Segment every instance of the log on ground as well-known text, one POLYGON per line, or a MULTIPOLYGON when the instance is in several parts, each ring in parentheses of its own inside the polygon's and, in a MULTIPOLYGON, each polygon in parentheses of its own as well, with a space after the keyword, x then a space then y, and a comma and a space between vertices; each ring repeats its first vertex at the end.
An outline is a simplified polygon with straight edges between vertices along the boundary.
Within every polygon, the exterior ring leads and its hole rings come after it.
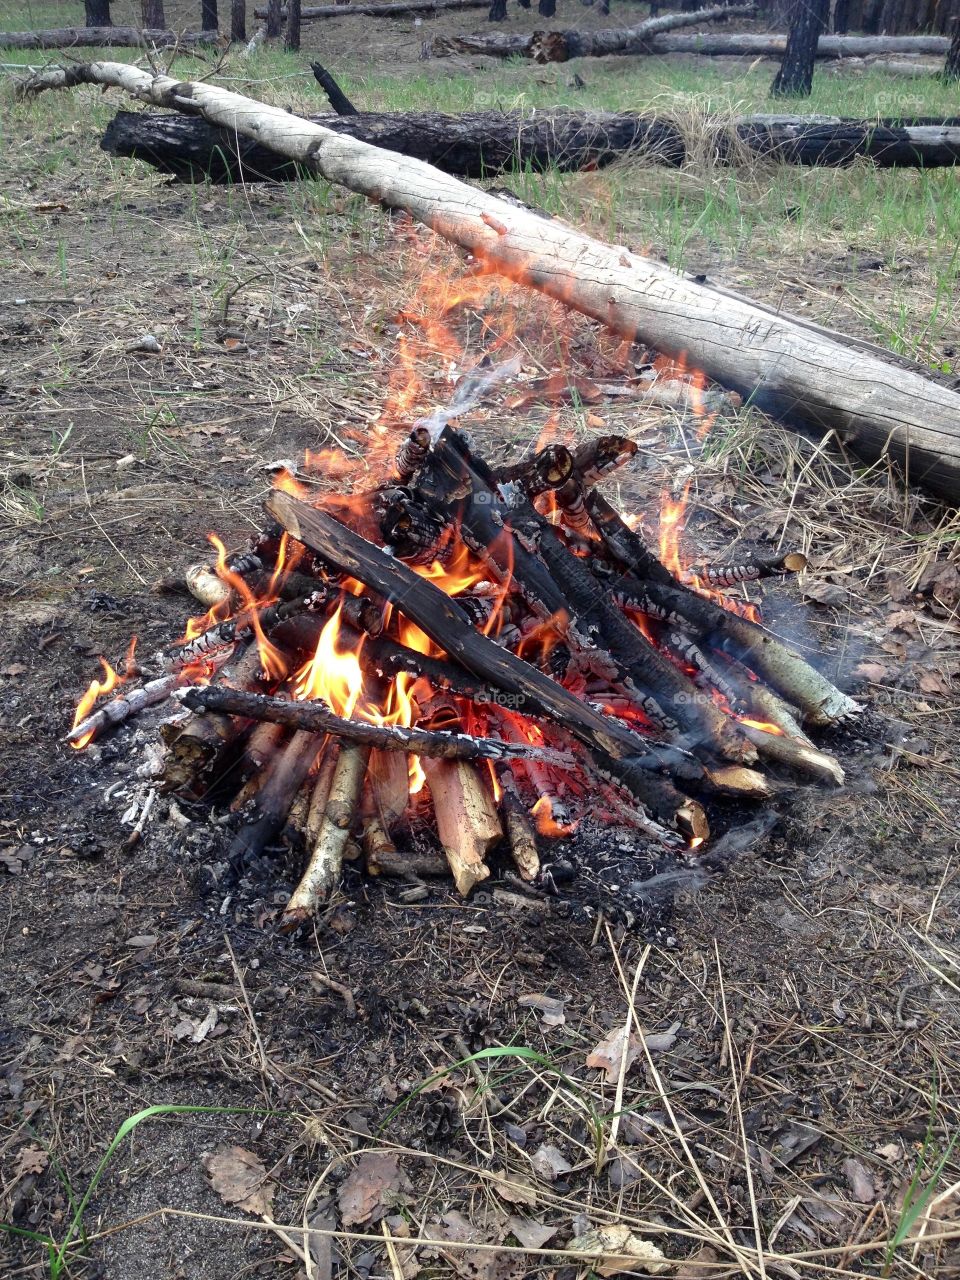
MULTIPOLYGON (((355 2, 303 7, 300 14, 301 22, 354 15, 390 18, 402 18, 407 16, 437 12, 487 8, 490 0, 401 0, 391 3, 361 0, 355 2)), ((265 19, 268 11, 266 7, 259 7, 254 10, 256 18, 265 19)), ((286 9, 282 9, 281 19, 286 20, 286 9)))
POLYGON ((79 47, 166 47, 176 45, 216 44, 219 38, 218 31, 180 33, 165 29, 144 29, 129 27, 110 26, 106 27, 73 27, 26 31, 0 32, 0 48, 27 50, 40 50, 79 47))
POLYGON ((915 362, 676 271, 655 260, 587 236, 558 219, 547 219, 408 157, 401 157, 211 83, 186 82, 121 63, 101 61, 39 71, 20 84, 21 95, 91 83, 118 86, 142 101, 194 115, 258 140, 333 182, 408 214, 475 256, 486 269, 523 283, 606 325, 611 331, 685 359, 708 377, 751 398, 754 404, 790 423, 833 433, 861 457, 903 473, 908 481, 955 505, 960 503, 960 395, 952 385, 915 362))
MULTIPOLYGON (((439 113, 360 113, 342 117, 326 115, 310 118, 317 124, 377 146, 433 164, 446 173, 472 178, 517 169, 579 171, 599 169, 628 154, 671 166, 682 166, 688 153, 684 133, 673 121, 629 113, 561 112, 525 117, 515 113, 478 112, 453 116, 439 113)), ((869 157, 880 167, 942 167, 960 163, 960 118, 860 121, 835 117, 758 115, 703 123, 706 143, 720 159, 733 164, 743 153, 797 165, 844 166, 859 157, 869 157)), ((305 176, 303 166, 249 139, 198 118, 120 111, 108 125, 100 146, 109 153, 139 159, 184 181, 243 182, 296 180, 305 176)))
MULTIPOLYGON (((469 54, 503 58, 507 57, 538 58, 547 61, 564 61, 566 57, 603 56, 613 53, 652 54, 686 53, 706 56, 782 58, 786 45, 787 35, 751 33, 725 34, 701 33, 695 34, 653 33, 636 42, 636 48, 627 49, 622 46, 633 28, 618 31, 586 33, 564 32, 522 34, 480 33, 462 36, 436 36, 431 45, 433 55, 469 54), (591 36, 597 53, 583 52, 591 36)), ((819 61, 896 54, 925 54, 945 57, 949 46, 949 38, 937 36, 820 36, 816 55, 819 61)))

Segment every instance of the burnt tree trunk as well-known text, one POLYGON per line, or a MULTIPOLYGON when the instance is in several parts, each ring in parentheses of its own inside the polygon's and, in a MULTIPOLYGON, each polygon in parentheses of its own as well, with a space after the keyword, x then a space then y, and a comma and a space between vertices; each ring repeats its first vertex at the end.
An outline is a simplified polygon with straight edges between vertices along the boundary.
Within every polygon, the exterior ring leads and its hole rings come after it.
POLYGON ((267 38, 275 38, 279 36, 281 29, 281 0, 270 0, 266 10, 266 34, 267 38))
POLYGON ((849 31, 850 21, 850 0, 836 0, 833 10, 832 21, 832 30, 834 34, 845 34, 849 31))
POLYGON ((492 0, 488 14, 488 22, 498 22, 505 21, 507 17, 507 9, 506 0, 492 0))
POLYGON ((285 40, 285 46, 288 51, 295 52, 299 51, 301 40, 301 0, 288 0, 287 7, 287 18, 285 40))
MULTIPOLYGON (((639 155, 643 160, 678 167, 686 160, 686 144, 681 130, 668 120, 613 113, 561 113, 553 118, 479 112, 461 116, 418 113, 359 113, 318 63, 313 69, 341 120, 319 115, 315 121, 332 130, 428 162, 456 176, 480 177, 514 169, 579 171, 600 168, 625 155, 639 155)), ((843 166, 864 155, 882 167, 942 167, 960 164, 960 119, 937 121, 846 121, 841 119, 761 116, 707 124, 711 150, 721 158, 730 155, 734 163, 741 148, 771 160, 800 165, 843 166)), ((106 129, 101 145, 107 152, 142 160, 185 181, 241 182, 299 180, 304 171, 297 163, 257 143, 203 121, 164 114, 119 112, 106 129)))
POLYGON ((789 34, 783 60, 771 87, 771 96, 779 98, 796 96, 807 97, 811 94, 818 42, 824 29, 829 0, 796 0, 789 34))
POLYGON ((951 42, 942 74, 942 78, 948 82, 960 81, 960 22, 951 42))
POLYGON ((340 116, 355 116, 359 114, 356 108, 329 71, 317 62, 312 62, 311 69, 317 82, 324 91, 333 110, 340 116))
POLYGON ((84 0, 84 17, 85 25, 89 27, 108 27, 112 25, 110 13, 110 0, 84 0))
POLYGON ((166 23, 163 0, 141 0, 141 12, 142 26, 146 29, 162 29, 166 27, 166 23))
POLYGON ((217 32, 219 28, 218 5, 218 0, 201 0, 201 9, 200 26, 202 31, 207 32, 217 32))
POLYGON ((556 13, 556 0, 539 0, 538 5, 538 12, 540 16, 547 18, 553 18, 556 13))
POLYGON ((246 42, 247 38, 246 25, 246 0, 231 0, 231 28, 230 37, 232 42, 246 42))

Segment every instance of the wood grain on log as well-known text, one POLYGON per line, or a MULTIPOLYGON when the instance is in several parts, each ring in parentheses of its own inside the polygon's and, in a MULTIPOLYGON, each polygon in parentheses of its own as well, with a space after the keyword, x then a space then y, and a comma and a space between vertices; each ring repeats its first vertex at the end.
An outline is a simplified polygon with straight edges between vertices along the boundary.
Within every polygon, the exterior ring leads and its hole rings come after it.
MULTIPOLYGON (((671 121, 629 113, 561 112, 529 116, 484 112, 450 116, 437 113, 357 113, 339 118, 328 115, 310 117, 317 124, 383 148, 431 163, 445 172, 465 177, 482 177, 513 169, 576 171, 601 168, 626 155, 678 167, 687 159, 684 132, 671 121)), ((757 115, 703 123, 704 143, 721 159, 735 164, 743 151, 774 161, 803 165, 843 166, 865 156, 881 167, 939 167, 960 164, 960 118, 864 121, 822 116, 757 115)), ((224 183, 300 180, 304 167, 250 140, 198 118, 120 111, 108 125, 100 146, 112 154, 139 159, 182 180, 224 183)))
POLYGON ((742 296, 681 274, 654 260, 586 236, 557 219, 547 219, 463 183, 426 164, 375 147, 209 83, 183 82, 122 63, 101 62, 41 70, 21 85, 22 94, 89 83, 114 85, 154 105, 202 115, 209 121, 260 141, 333 181, 391 207, 401 209, 474 255, 487 269, 519 281, 603 323, 613 331, 685 360, 714 380, 750 397, 756 406, 804 427, 830 431, 868 461, 897 464, 908 480, 955 504, 960 503, 960 394, 916 364, 897 360, 883 349, 753 303, 742 296))

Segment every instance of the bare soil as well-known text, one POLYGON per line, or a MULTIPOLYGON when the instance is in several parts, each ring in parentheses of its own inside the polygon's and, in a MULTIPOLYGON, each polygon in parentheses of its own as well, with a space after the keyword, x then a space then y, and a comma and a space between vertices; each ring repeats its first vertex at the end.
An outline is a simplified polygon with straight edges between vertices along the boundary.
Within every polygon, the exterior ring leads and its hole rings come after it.
MULTIPOLYGON (((508 291, 450 305, 465 264, 432 238, 334 191, 177 189, 134 167, 110 167, 85 129, 31 118, 16 137, 15 214, 0 231, 0 400, 3 476, 0 859, 3 971, 0 1005, 0 1217, 62 1240, 72 1218, 65 1182, 81 1195, 121 1121, 155 1103, 249 1109, 146 1120, 119 1148, 84 1217, 89 1250, 71 1257, 70 1275, 118 1280, 223 1280, 244 1275, 492 1276, 586 1274, 575 1262, 460 1246, 529 1244, 531 1221, 560 1249, 589 1224, 623 1223, 687 1265, 685 1277, 740 1273, 736 1250, 763 1244, 768 1275, 958 1275, 954 1156, 940 1170, 957 1118, 956 762, 957 575, 950 517, 748 411, 717 424, 701 450, 690 422, 618 401, 561 412, 559 431, 626 430, 641 442, 640 464, 620 492, 654 532, 660 491, 690 461, 696 469, 689 543, 714 559, 741 545, 775 545, 782 531, 811 554, 812 573, 769 591, 769 616, 856 691, 869 708, 861 722, 825 738, 850 771, 845 791, 806 789, 781 798, 773 832, 675 905, 669 927, 677 945, 644 952, 644 938, 592 914, 589 875, 545 911, 486 899, 465 904, 444 887, 409 905, 398 887, 348 872, 342 902, 307 937, 281 938, 272 927, 294 869, 281 858, 267 881, 229 887, 221 872, 222 834, 157 802, 142 842, 131 850, 122 816, 147 785, 135 775, 146 731, 136 727, 78 755, 61 738, 100 653, 118 661, 132 632, 147 656, 180 632, 188 606, 153 585, 205 555, 208 529, 237 546, 258 523, 272 463, 333 445, 352 460, 330 487, 366 486, 377 418, 403 375, 397 335, 414 343, 423 406, 446 398, 451 356, 412 312, 444 320, 469 365, 485 350, 521 350, 531 367, 592 375, 615 368, 616 348, 590 325, 508 291), (344 1227, 343 1182, 371 1150, 398 1153, 406 1181, 341 1236, 330 1258, 301 1259, 302 1235, 283 1238, 215 1193, 200 1158, 231 1143, 255 1153, 275 1185, 273 1222, 344 1227), (662 1048, 627 1071, 622 1094, 584 1059, 633 1010, 662 1048), (909 1235, 926 1239, 883 1260, 910 1197, 934 1187, 909 1235), (435 1072, 495 1046, 528 1046, 539 1058, 483 1058, 414 1093, 435 1072), (384 1213, 392 1235, 430 1238, 414 1259, 382 1244, 384 1213), (563 1001, 563 1022, 545 1026, 530 994, 563 1001), (542 1144, 558 1148, 570 1167, 545 1177, 542 1144), (223 994, 187 995, 194 981, 221 984, 223 994), (157 337, 160 355, 138 349, 143 334, 157 337)), ((498 405, 469 425, 488 449, 518 452, 545 427, 547 409, 512 413, 498 405)), ((44 1274, 44 1253, 33 1241, 0 1237, 4 1276, 44 1274)), ((775 263, 758 273, 757 295, 780 300, 775 263)))

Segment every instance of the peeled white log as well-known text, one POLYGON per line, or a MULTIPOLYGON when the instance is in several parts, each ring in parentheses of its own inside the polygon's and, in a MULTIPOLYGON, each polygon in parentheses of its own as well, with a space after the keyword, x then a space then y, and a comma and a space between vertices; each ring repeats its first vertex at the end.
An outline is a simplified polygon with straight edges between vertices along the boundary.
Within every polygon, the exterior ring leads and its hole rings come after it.
POLYGON ((591 238, 556 219, 546 219, 457 180, 427 164, 393 154, 212 84, 184 82, 125 64, 97 62, 41 71, 22 84, 23 94, 90 83, 118 86, 145 102, 203 116, 296 160, 328 179, 413 216, 450 241, 468 250, 488 269, 528 285, 601 322, 619 334, 683 358, 713 379, 750 397, 760 407, 791 422, 833 433, 869 462, 893 460, 910 481, 953 503, 960 503, 960 394, 910 361, 674 271, 656 261, 591 238))

